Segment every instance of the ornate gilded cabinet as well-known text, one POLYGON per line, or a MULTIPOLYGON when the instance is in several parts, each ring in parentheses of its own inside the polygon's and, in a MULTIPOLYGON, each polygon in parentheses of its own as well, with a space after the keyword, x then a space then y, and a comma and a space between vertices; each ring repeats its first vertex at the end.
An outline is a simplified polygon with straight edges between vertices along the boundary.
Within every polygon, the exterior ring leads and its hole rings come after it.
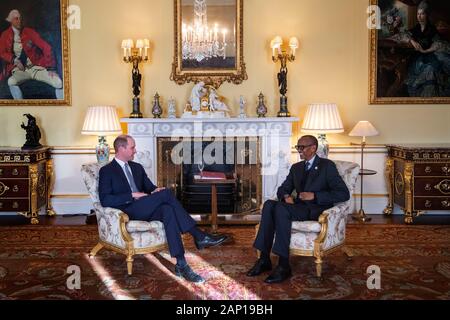
POLYGON ((50 148, 45 147, 33 150, 23 150, 16 148, 0 148, 0 212, 17 212, 31 219, 31 224, 39 224, 38 214, 40 209, 45 206, 48 215, 54 215, 50 200, 50 192, 53 186, 53 167, 50 152, 50 148))
POLYGON ((406 145, 387 145, 388 151, 388 157, 386 167, 386 177, 388 184, 389 201, 388 205, 384 211, 385 214, 392 214, 394 204, 401 206, 405 214, 405 223, 412 223, 414 217, 431 210, 450 210, 450 144, 432 145, 406 145))

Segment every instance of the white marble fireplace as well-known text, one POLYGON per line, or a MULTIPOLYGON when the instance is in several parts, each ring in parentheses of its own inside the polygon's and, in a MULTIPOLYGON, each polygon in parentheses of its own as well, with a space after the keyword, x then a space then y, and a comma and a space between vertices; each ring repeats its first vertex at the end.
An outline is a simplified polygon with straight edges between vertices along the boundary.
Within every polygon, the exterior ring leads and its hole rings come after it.
POLYGON ((143 165, 149 177, 154 182, 158 181, 157 144, 158 138, 172 138, 178 140, 185 138, 210 138, 259 137, 261 146, 260 153, 262 184, 262 201, 275 197, 277 188, 287 175, 290 165, 292 125, 298 118, 289 118, 239 118, 205 119, 183 118, 171 119, 165 118, 161 119, 147 118, 137 119, 125 118, 121 119, 121 123, 126 123, 128 127, 128 132, 136 141, 137 154, 135 160, 143 165))

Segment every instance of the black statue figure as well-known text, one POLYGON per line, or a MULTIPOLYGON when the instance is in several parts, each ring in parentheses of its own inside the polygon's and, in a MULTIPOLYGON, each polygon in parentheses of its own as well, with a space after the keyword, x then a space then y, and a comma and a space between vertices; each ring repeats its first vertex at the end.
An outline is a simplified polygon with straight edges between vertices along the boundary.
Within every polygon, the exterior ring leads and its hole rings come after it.
POLYGON ((34 117, 30 114, 23 114, 28 118, 28 122, 26 127, 22 121, 21 129, 22 128, 26 130, 26 141, 22 148, 23 149, 34 149, 42 147, 42 145, 38 142, 41 138, 41 133, 39 127, 38 127, 36 122, 36 118, 34 117))
POLYGON ((280 94, 283 96, 285 96, 287 91, 287 68, 282 68, 278 74, 278 82, 280 90, 280 94))
POLYGON ((140 92, 141 84, 141 80, 142 76, 140 73, 138 68, 134 68, 132 72, 133 91, 134 96, 137 97, 139 96, 140 92))

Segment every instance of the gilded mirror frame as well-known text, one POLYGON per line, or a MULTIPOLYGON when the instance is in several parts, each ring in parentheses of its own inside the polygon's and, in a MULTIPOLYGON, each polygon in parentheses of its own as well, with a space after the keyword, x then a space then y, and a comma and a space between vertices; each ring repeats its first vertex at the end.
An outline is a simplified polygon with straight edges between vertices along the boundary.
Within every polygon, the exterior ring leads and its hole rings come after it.
POLYGON ((233 68, 213 68, 195 67, 187 68, 183 67, 182 52, 182 2, 185 0, 174 0, 174 55, 170 79, 180 85, 191 82, 195 83, 202 81, 207 85, 211 85, 217 88, 224 82, 228 82, 236 84, 240 84, 248 78, 244 61, 243 48, 243 0, 236 0, 236 26, 235 38, 236 50, 235 63, 233 68))

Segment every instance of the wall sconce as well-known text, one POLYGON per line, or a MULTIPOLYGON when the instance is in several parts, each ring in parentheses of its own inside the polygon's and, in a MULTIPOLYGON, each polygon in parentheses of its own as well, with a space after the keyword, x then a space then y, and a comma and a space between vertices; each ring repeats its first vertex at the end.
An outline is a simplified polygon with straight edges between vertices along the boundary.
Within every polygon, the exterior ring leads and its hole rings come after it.
POLYGON ((150 48, 150 44, 148 39, 138 39, 136 42, 136 48, 132 39, 127 39, 122 41, 123 57, 124 62, 133 64, 132 76, 133 98, 133 110, 131 114, 130 113, 130 118, 142 118, 143 116, 140 110, 140 99, 141 79, 142 77, 139 71, 139 63, 148 61, 148 49, 150 48))
POLYGON ((281 96, 280 99, 280 110, 277 115, 279 117, 290 117, 290 114, 288 110, 287 99, 286 95, 287 91, 287 61, 293 62, 295 59, 295 52, 299 45, 299 40, 295 37, 290 38, 289 44, 290 50, 289 54, 281 48, 283 43, 281 36, 277 36, 271 41, 272 55, 272 59, 276 64, 279 60, 281 63, 280 71, 277 76, 279 88, 281 96))

